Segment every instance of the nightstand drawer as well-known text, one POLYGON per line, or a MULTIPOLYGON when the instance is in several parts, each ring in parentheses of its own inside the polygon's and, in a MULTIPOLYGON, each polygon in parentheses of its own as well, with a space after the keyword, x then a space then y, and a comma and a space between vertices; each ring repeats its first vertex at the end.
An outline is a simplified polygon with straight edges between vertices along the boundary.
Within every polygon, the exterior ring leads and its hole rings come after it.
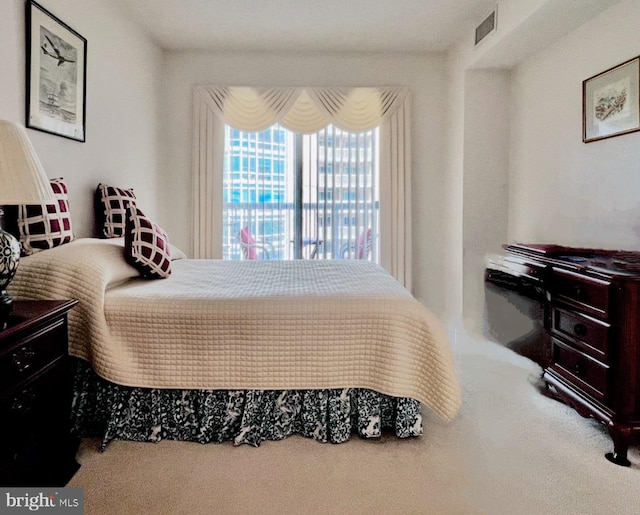
POLYGON ((51 484, 47 474, 61 466, 65 460, 69 460, 68 443, 71 439, 70 426, 70 380, 66 357, 57 360, 33 381, 28 383, 0 401, 0 410, 3 418, 0 427, 0 485, 22 484, 21 476, 43 484, 51 484))
POLYGON ((19 345, 10 346, 7 350, 0 355, 0 391, 3 391, 30 377, 50 363, 67 353, 67 345, 66 326, 63 320, 59 320, 39 330, 27 338, 20 341, 19 345))
POLYGON ((591 314, 605 319, 609 317, 610 303, 610 282, 553 267, 550 288, 553 297, 580 308, 591 314))
POLYGON ((7 437, 7 431, 19 439, 24 432, 36 429, 43 431, 48 431, 47 427, 37 423, 33 423, 34 419, 51 421, 59 418, 61 413, 68 412, 59 397, 65 394, 66 398, 64 402, 70 404, 70 399, 67 395, 70 383, 66 358, 61 357, 34 381, 25 384, 0 401, 0 412, 3 418, 3 422, 0 435, 7 437))
POLYGON ((70 400, 68 394, 69 387, 68 370, 62 357, 34 381, 29 383, 0 402, 0 412, 3 416, 0 431, 0 468, 13 471, 15 467, 37 468, 41 460, 55 449, 51 444, 59 445, 64 439, 69 437, 70 426, 69 421, 70 400))
POLYGON ((589 355, 601 361, 608 362, 609 352, 610 324, 603 322, 582 314, 555 307, 552 310, 552 332, 557 335, 570 339, 573 344, 589 355))
POLYGON ((67 314, 78 302, 74 300, 18 300, 13 302, 13 309, 6 328, 0 332, 0 486, 64 486, 79 467, 74 458, 79 441, 70 434, 70 414, 72 398, 72 378, 68 355, 67 314))
POLYGON ((609 367, 596 361, 591 357, 565 344, 552 337, 552 345, 553 363, 551 367, 554 371, 575 386, 593 398, 599 401, 604 402, 607 396, 607 390, 609 367))

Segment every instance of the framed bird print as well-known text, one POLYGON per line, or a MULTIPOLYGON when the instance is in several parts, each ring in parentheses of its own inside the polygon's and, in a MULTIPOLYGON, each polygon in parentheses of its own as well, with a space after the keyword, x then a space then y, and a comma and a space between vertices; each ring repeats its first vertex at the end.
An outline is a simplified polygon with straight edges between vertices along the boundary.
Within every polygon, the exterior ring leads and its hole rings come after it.
POLYGON ((26 126, 35 129, 82 142, 86 141, 86 75, 87 41, 78 33, 34 1, 28 0, 26 18, 27 27, 26 78, 26 126))

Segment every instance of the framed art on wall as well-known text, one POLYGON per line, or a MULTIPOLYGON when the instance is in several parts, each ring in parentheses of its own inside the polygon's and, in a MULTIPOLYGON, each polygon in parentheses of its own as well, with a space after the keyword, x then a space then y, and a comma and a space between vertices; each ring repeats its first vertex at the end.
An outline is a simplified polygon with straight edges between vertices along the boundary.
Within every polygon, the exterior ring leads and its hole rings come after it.
POLYGON ((26 126, 35 129, 79 141, 84 142, 86 138, 86 75, 87 41, 78 33, 34 1, 29 0, 27 4, 26 25, 27 48, 26 57, 26 126))
POLYGON ((601 73, 583 81, 583 142, 589 142, 633 132, 640 130, 640 56, 629 60, 601 73))

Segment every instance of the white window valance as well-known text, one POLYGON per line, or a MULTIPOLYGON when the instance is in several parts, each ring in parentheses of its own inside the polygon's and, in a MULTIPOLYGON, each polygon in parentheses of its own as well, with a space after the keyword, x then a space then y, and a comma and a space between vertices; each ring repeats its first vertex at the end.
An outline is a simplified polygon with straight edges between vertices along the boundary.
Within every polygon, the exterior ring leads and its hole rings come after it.
POLYGON ((406 92, 404 88, 390 87, 386 88, 358 87, 351 88, 337 87, 290 88, 280 87, 237 87, 204 85, 196 87, 198 95, 206 102, 210 109, 227 124, 244 131, 261 131, 277 123, 293 131, 305 133, 317 132, 331 123, 345 131, 357 132, 369 130, 379 126, 402 105, 406 92))

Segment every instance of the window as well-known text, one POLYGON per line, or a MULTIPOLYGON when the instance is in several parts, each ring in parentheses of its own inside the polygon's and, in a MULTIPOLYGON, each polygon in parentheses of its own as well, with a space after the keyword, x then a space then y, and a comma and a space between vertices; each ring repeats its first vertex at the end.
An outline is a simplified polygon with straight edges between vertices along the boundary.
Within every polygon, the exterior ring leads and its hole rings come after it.
MULTIPOLYGON (((341 188, 354 186, 333 175, 344 175, 343 162, 333 156, 345 156, 338 140, 344 136, 337 131, 319 131, 331 125, 351 128, 356 139, 347 139, 349 148, 361 148, 357 154, 349 153, 348 166, 358 165, 345 173, 350 177, 363 175, 364 181, 356 183, 362 191, 356 194, 356 204, 375 205, 372 219, 372 246, 375 259, 394 277, 409 289, 412 283, 411 272, 411 91, 402 87, 243 87, 208 85, 198 85, 194 87, 193 145, 192 150, 194 173, 192 227, 193 231, 192 252, 195 258, 222 258, 229 236, 238 234, 224 222, 223 212, 226 200, 236 194, 224 194, 224 169, 230 170, 229 156, 225 154, 225 124, 248 131, 262 132, 265 127, 280 121, 289 129, 307 134, 317 131, 316 140, 332 143, 316 146, 326 148, 326 155, 310 156, 310 162, 316 164, 317 183, 313 183, 316 190, 336 192, 330 201, 327 194, 319 205, 344 203, 341 188), (360 145, 358 141, 367 130, 373 145, 360 145), (376 177, 375 186, 371 186, 371 177, 376 177)), ((334 225, 341 225, 342 213, 333 218, 330 225, 317 221, 323 214, 321 210, 309 218, 330 238, 324 244, 322 257, 331 258, 341 254, 332 247, 345 237, 341 232, 336 233, 334 225)), ((303 153, 272 162, 273 176, 269 182, 285 182, 294 158, 299 164, 304 162, 303 153)), ((234 135, 238 141, 238 156, 258 151, 258 138, 242 136, 239 129, 234 135)), ((288 132, 272 130, 271 148, 264 151, 275 153, 288 145, 288 132)), ((283 252, 291 253, 291 247, 297 248, 305 235, 303 221, 299 218, 297 229, 291 232, 296 243, 283 240, 283 252)), ((287 203, 292 197, 286 188, 272 197, 272 202, 287 203)), ((259 174, 247 170, 240 173, 241 180, 254 181, 259 174)), ((370 217, 371 211, 362 213, 356 209, 357 217, 370 217)), ((252 225, 265 227, 258 222, 253 221, 252 225)))
POLYGON ((372 251, 366 258, 378 261, 376 245, 379 221, 378 129, 357 133, 344 132, 332 125, 316 133, 308 134, 293 133, 277 124, 261 132, 244 132, 225 126, 225 153, 223 175, 223 259, 241 259, 242 253, 238 233, 248 226, 254 239, 270 244, 269 259, 291 259, 298 258, 339 259, 356 254, 346 250, 354 248, 368 229, 372 229, 372 251), (332 219, 340 222, 334 225, 332 219))

